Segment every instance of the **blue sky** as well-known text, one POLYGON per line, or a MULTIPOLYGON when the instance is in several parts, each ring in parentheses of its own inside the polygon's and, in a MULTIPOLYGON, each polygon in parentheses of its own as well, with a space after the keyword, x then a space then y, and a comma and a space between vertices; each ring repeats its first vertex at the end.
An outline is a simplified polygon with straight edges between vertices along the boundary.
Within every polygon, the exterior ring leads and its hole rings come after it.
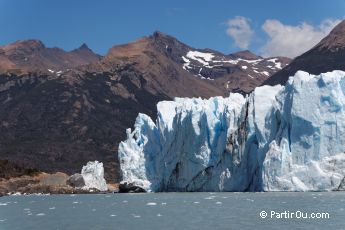
MULTIPOLYGON (((286 54, 292 56, 297 55, 301 50, 290 52, 292 46, 306 46, 299 41, 294 44, 280 44, 280 38, 288 37, 284 31, 296 30, 288 35, 294 40, 294 33, 310 33, 300 37, 311 36, 317 41, 322 34, 320 26, 325 20, 332 20, 332 24, 345 17, 345 0, 334 0, 330 1, 320 0, 297 0, 283 1, 271 0, 211 1, 177 0, 171 1, 165 0, 139 1, 83 0, 0 0, 0 44, 6 44, 21 39, 37 38, 43 41, 48 47, 57 46, 69 50, 77 47, 84 42, 97 53, 105 54, 111 46, 128 42, 158 30, 174 36, 186 43, 197 48, 211 48, 226 53, 230 53, 246 48, 263 55, 281 55, 286 54), (248 27, 243 32, 243 26, 237 27, 238 19, 232 26, 236 29, 232 33, 228 32, 230 20, 236 17, 249 25, 249 34, 248 27), (247 40, 249 35, 249 41, 244 44, 237 44, 247 40), (265 24, 266 31, 262 30, 265 24), (271 52, 274 47, 276 51, 271 52), (284 46, 281 50, 279 46, 284 46), (270 35, 267 31, 271 31, 270 35)), ((325 28, 326 32, 331 28, 325 28)))

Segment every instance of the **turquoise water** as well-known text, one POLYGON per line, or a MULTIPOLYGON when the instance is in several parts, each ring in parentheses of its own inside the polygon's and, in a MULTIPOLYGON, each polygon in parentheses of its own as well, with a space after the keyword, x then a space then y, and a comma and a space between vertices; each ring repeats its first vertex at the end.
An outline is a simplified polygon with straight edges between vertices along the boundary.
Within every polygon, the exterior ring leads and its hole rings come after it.
POLYGON ((59 229, 63 230, 76 229, 157 229, 161 230, 172 229, 196 229, 200 230, 227 229, 345 229, 345 192, 331 192, 329 193, 168 193, 146 194, 116 194, 94 195, 62 195, 40 196, 10 196, 0 198, 0 229, 12 230, 19 229, 59 229), (325 214, 323 218, 284 218, 284 213, 279 220, 276 214, 271 217, 271 211, 277 213, 286 212, 291 214, 293 212, 310 216, 313 213, 329 213, 328 219, 325 214), (264 219, 259 216, 261 211, 266 211, 268 216, 264 219))

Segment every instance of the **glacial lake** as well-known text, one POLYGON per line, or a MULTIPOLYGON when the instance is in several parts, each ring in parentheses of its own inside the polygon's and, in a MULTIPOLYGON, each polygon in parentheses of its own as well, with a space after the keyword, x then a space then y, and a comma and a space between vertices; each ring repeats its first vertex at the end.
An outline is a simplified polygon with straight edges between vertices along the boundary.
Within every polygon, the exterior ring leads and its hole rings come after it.
POLYGON ((76 229, 101 229, 132 230, 136 229, 145 230, 189 229, 202 230, 224 229, 228 230, 235 229, 345 229, 345 192, 331 192, 327 193, 315 192, 306 193, 180 193, 124 194, 80 195, 62 195, 40 196, 35 195, 25 196, 9 196, 0 198, 0 230, 7 230, 24 229, 28 230, 47 229, 59 229, 63 230, 76 229), (266 218, 259 217, 262 210, 268 214, 266 218), (292 211, 299 217, 291 216, 292 211), (286 211, 285 217, 291 218, 284 218, 284 214, 277 215, 286 211), (272 210, 276 213, 271 218, 272 210))

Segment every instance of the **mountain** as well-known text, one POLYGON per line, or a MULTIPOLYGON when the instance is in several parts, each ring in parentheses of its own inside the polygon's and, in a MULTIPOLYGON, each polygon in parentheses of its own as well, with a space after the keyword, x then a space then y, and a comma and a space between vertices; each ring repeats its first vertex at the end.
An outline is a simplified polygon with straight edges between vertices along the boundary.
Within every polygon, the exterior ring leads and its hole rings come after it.
POLYGON ((244 93, 248 93, 274 73, 290 63, 290 59, 282 57, 263 58, 254 54, 249 51, 245 51, 229 55, 225 55, 219 52, 208 49, 195 49, 179 41, 175 38, 160 32, 156 32, 151 36, 142 38, 135 42, 111 48, 106 56, 101 60, 102 66, 100 69, 108 69, 112 70, 111 66, 130 64, 136 63, 135 67, 138 72, 147 74, 147 68, 150 68, 150 73, 158 76, 156 79, 160 82, 158 88, 165 88, 172 91, 167 94, 172 98, 176 96, 197 96, 208 97, 211 95, 228 95, 229 92, 238 91, 244 93), (181 82, 188 79, 194 83, 181 82), (167 87, 163 82, 169 79, 167 87), (162 76, 175 76, 170 79, 162 76), (173 84, 171 80, 177 80, 173 84), (179 86, 174 87, 175 83, 179 86))
POLYGON ((158 102, 158 118, 156 122, 144 114, 139 114, 136 119, 133 132, 127 129, 127 137, 119 146, 119 155, 123 179, 120 188, 141 188, 147 191, 240 191, 321 191, 344 190, 345 172, 345 147, 344 143, 345 127, 344 113, 345 109, 345 71, 335 71, 315 76, 299 70, 285 87, 280 85, 257 87, 247 98, 235 92, 228 97, 214 97, 209 99, 191 98, 177 98, 173 101, 158 102))
POLYGON ((67 52, 59 48, 46 48, 42 42, 38 40, 21 40, 5 46, 0 46, 0 73, 12 72, 21 74, 29 72, 35 72, 50 73, 64 71, 68 69, 76 68, 76 67, 98 61, 101 57, 96 54, 84 44, 80 48, 67 52))
POLYGON ((345 20, 337 25, 330 33, 330 34, 323 39, 315 46, 310 50, 303 54, 297 57, 287 66, 273 75, 262 84, 264 85, 268 85, 285 84, 289 77, 294 75, 298 70, 302 70, 314 74, 318 74, 334 70, 345 70, 345 64, 343 60, 345 60, 345 20))
POLYGON ((48 172, 62 171, 69 174, 79 172, 81 167, 89 161, 99 160, 104 163, 106 180, 119 181, 121 176, 117 156, 118 143, 125 138, 124 129, 132 126, 137 113, 144 113, 154 118, 157 113, 156 103, 163 100, 171 100, 176 97, 197 97, 208 98, 214 96, 227 96, 231 90, 243 93, 251 91, 276 71, 283 67, 290 61, 286 58, 262 58, 247 51, 227 55, 208 49, 195 49, 166 34, 155 32, 154 34, 124 45, 117 45, 109 49, 108 53, 102 57, 93 53, 86 45, 69 52, 56 48, 46 48, 44 44, 37 40, 20 41, 1 47, 0 56, 0 140, 0 158, 30 168, 48 172))

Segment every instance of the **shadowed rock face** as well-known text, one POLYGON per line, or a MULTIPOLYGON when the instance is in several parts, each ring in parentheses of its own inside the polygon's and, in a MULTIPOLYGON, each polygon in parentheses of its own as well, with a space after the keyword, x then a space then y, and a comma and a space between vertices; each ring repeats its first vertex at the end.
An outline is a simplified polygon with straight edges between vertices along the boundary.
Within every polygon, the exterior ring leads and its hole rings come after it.
POLYGON ((190 47, 170 36, 157 32, 152 35, 131 43, 112 47, 104 57, 96 56, 85 44, 75 50, 67 52, 57 48, 47 48, 38 40, 20 41, 0 48, 0 139, 0 159, 6 159, 48 172, 62 171, 71 174, 78 172, 89 161, 97 160, 103 162, 107 181, 120 181, 120 176, 117 155, 118 142, 125 138, 125 129, 132 126, 135 118, 139 112, 155 117, 157 103, 162 100, 171 100, 175 97, 196 97, 227 96, 230 91, 249 92, 271 74, 287 64, 289 60, 284 58, 264 59, 247 51, 230 55, 225 55, 209 49, 199 50, 190 47), (205 54, 210 53, 215 57, 208 62, 212 68, 205 67, 205 59, 198 57, 198 53, 205 54), (190 61, 188 69, 186 60, 190 61))
POLYGON ((268 79, 264 81, 263 85, 268 85, 285 84, 290 76, 292 76, 299 70, 307 71, 312 74, 318 74, 335 70, 345 70, 345 21, 343 21, 335 27, 330 33, 330 34, 323 39, 315 46, 310 50, 300 56, 296 57, 290 64, 280 71, 274 74, 268 79))
MULTIPOLYGON (((82 166, 87 162, 95 159, 105 162, 105 166, 109 180, 117 180, 118 176, 116 172, 117 166, 116 151, 117 141, 120 137, 124 137, 123 130, 132 125, 132 118, 136 116, 139 111, 145 111, 151 114, 155 109, 155 104, 162 99, 169 99, 164 95, 155 95, 136 85, 127 78, 114 78, 109 72, 96 75, 86 74, 80 76, 69 73, 73 76, 65 75, 59 77, 28 75, 24 77, 1 75, 0 79, 5 82, 0 95, 0 100, 3 106, 0 110, 0 150, 1 158, 22 163, 27 166, 38 168, 48 172, 61 171, 69 173, 79 172, 82 166)), ((140 84, 146 84, 144 79, 138 77, 140 84)), ((133 76, 128 73, 128 77, 133 76)))
POLYGON ((85 186, 85 182, 84 179, 81 174, 77 173, 69 177, 67 181, 66 180, 67 185, 69 185, 73 187, 77 187, 81 188, 85 186))

